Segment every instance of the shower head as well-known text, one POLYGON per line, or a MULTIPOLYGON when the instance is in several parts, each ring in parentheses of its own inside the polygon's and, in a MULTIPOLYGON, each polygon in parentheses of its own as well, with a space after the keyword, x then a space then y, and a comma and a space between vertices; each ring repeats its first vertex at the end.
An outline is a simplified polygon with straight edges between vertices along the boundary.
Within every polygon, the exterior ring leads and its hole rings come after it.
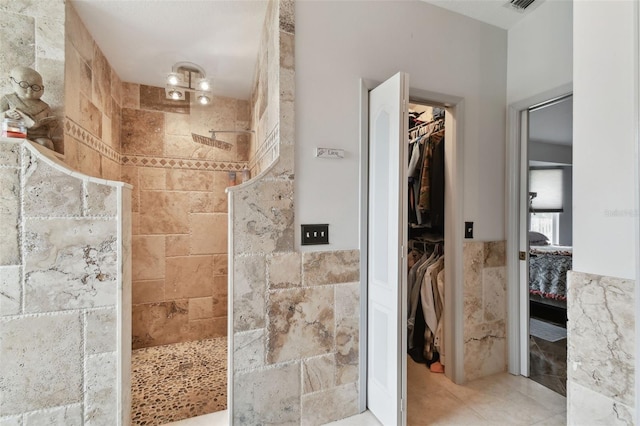
POLYGON ((233 146, 232 144, 219 140, 215 139, 215 132, 212 132, 212 136, 211 138, 204 136, 192 133, 192 138, 194 142, 209 146, 210 146, 228 151, 230 151, 233 146))

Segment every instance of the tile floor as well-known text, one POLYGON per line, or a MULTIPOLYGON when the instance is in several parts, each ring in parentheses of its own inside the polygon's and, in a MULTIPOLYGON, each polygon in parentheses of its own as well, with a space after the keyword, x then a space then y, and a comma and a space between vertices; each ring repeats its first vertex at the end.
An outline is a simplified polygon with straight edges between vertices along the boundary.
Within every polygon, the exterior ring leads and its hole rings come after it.
POLYGON ((407 369, 408 384, 407 388, 408 398, 408 426, 433 425, 566 425, 566 398, 525 377, 503 373, 477 380, 464 385, 456 385, 441 374, 431 373, 425 365, 415 363, 409 357, 407 369))
POLYGON ((567 365, 567 339, 563 339, 556 342, 550 342, 534 336, 530 336, 530 378, 548 388, 566 397, 567 365))
MULTIPOLYGON (((408 426, 437 425, 465 426, 514 425, 558 426, 566 424, 566 398, 529 379, 504 373, 477 380, 463 386, 454 384, 442 374, 431 373, 424 365, 415 363, 409 357, 408 362, 408 426)), ((170 424, 172 426, 228 426, 226 414, 222 412, 170 424)), ((372 413, 368 411, 346 419, 331 423, 332 426, 381 426, 372 413)))
POLYGON ((227 339, 223 337, 198 341, 139 349, 132 352, 132 425, 144 425, 148 426, 159 425, 191 417, 198 416, 226 409, 227 389, 227 339))

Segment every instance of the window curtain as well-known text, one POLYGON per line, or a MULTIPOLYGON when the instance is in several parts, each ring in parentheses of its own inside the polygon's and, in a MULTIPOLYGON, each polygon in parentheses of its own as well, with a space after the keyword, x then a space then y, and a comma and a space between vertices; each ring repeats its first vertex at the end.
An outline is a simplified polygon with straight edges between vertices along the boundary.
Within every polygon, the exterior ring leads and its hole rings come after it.
POLYGON ((530 171, 530 194, 535 193, 530 204, 530 212, 563 212, 563 170, 558 168, 532 168, 530 171))

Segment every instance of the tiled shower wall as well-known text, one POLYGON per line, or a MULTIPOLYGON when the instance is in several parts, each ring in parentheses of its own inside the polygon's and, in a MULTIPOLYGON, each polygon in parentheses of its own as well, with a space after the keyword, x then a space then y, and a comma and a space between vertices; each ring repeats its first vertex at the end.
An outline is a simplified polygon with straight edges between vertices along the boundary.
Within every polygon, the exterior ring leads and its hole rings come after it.
POLYGON ((568 311, 567 334, 568 340, 567 363, 568 367, 567 386, 568 399, 567 422, 571 425, 597 424, 618 425, 636 425, 634 412, 635 384, 634 380, 635 368, 635 322, 634 281, 585 273, 570 271, 568 275, 568 311))
POLYGON ((121 82, 71 5, 66 3, 66 39, 65 160, 71 167, 93 176, 125 181, 133 185, 133 248, 134 348, 226 335, 227 261, 226 252, 227 204, 224 190, 230 183, 228 171, 236 171, 238 183, 248 160, 250 139, 248 134, 217 133, 216 138, 233 144, 231 150, 227 151, 193 142, 191 132, 210 138, 209 130, 247 130, 251 122, 251 113, 248 101, 217 97, 206 107, 195 102, 167 100, 163 88, 121 82))
POLYGON ((1 139, 0 144, 0 221, 3 238, 0 245, 0 424, 25 426, 36 425, 128 424, 130 403, 129 374, 131 350, 129 328, 131 307, 130 298, 130 190, 122 184, 97 180, 66 170, 62 164, 47 158, 37 150, 49 151, 25 141, 1 139))
MULTIPOLYGON (((257 59, 256 72, 254 78, 254 87, 251 98, 252 116, 251 128, 255 130, 255 135, 251 140, 249 168, 255 177, 268 168, 279 155, 280 110, 286 105, 281 103, 280 82, 281 78, 293 77, 293 73, 286 75, 282 74, 281 69, 293 70, 293 38, 280 38, 274 32, 275 8, 269 6, 262 31, 260 48, 257 59), (281 68, 281 61, 292 61, 284 64, 281 68)), ((288 99, 289 104, 293 106, 293 99, 288 99)))
POLYGON ((223 336, 227 335, 227 199, 225 188, 230 185, 229 171, 236 172, 239 182, 248 158, 248 139, 246 134, 217 133, 216 138, 233 144, 229 151, 193 142, 192 133, 210 138, 209 130, 245 130, 249 127, 250 114, 248 101, 214 96, 211 105, 203 106, 193 100, 178 101, 166 100, 164 88, 125 83, 123 90, 122 129, 122 179, 133 186, 133 348, 139 348, 223 336))
POLYGON ((72 168, 88 175, 113 180, 120 180, 120 119, 122 100, 122 84, 118 76, 113 70, 100 49, 80 19, 70 2, 66 2, 66 26, 65 49, 65 99, 64 146, 65 162, 72 168))
POLYGON ((506 293, 506 271, 505 240, 496 242, 465 242, 463 246, 464 291, 464 366, 465 380, 469 381, 507 370, 506 313, 507 308, 506 293))
POLYGON ((65 0, 34 1, 30 0, 0 0, 0 11, 2 18, 0 25, 0 79, 0 94, 7 94, 13 92, 8 76, 11 69, 17 66, 26 66, 35 69, 42 75, 45 88, 42 100, 48 103, 53 113, 59 120, 59 126, 52 131, 52 138, 57 151, 62 151, 62 126, 64 114, 65 70, 65 0))

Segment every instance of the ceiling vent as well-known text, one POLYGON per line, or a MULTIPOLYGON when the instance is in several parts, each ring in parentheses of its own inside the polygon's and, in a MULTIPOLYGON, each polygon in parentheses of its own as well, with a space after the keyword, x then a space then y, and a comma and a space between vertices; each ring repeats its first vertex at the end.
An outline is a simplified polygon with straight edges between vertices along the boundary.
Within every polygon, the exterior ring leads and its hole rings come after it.
POLYGON ((533 4, 535 0, 509 0, 504 6, 511 9, 521 13, 524 13, 527 8, 533 4))

